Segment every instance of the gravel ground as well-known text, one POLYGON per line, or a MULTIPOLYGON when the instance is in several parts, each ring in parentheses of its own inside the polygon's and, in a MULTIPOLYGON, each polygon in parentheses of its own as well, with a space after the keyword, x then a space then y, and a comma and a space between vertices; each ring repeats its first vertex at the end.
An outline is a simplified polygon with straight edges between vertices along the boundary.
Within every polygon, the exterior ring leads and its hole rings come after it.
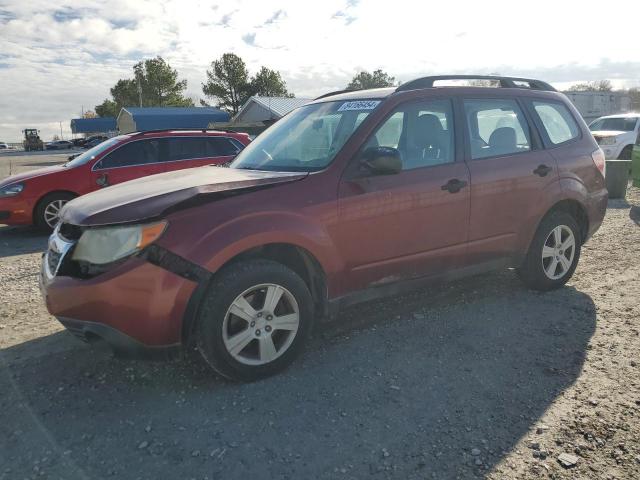
POLYGON ((336 321, 319 328, 302 358, 283 374, 254 384, 234 384, 214 377, 196 356, 161 362, 127 361, 113 358, 105 349, 86 346, 61 329, 45 310, 37 286, 39 259, 47 240, 30 229, 0 228, 0 479, 44 478, 61 479, 121 478, 125 479, 348 478, 631 479, 640 479, 640 190, 632 190, 626 201, 611 201, 603 227, 584 248, 581 262, 571 283, 557 291, 541 295, 524 289, 511 271, 476 277, 344 311, 336 321))
POLYGON ((72 150, 58 151, 44 151, 32 152, 16 151, 0 153, 0 181, 12 174, 21 173, 37 168, 55 165, 59 165, 67 161, 68 156, 75 153, 82 153, 83 150, 77 149, 72 150))

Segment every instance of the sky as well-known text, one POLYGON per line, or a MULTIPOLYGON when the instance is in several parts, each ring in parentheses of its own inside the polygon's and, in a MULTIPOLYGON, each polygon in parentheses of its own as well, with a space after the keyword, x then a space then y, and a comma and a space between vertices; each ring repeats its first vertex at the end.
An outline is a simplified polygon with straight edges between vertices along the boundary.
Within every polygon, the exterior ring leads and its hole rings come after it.
POLYGON ((533 3, 508 1, 346 0, 303 1, 299 0, 205 1, 173 0, 74 0, 0 0, 0 141, 20 141, 23 128, 38 128, 46 141, 56 134, 70 138, 69 121, 109 97, 109 90, 119 78, 132 78, 132 65, 141 60, 161 55, 188 81, 187 95, 197 101, 204 97, 201 86, 211 61, 230 51, 242 57, 253 74, 263 65, 280 71, 290 91, 299 97, 311 97, 343 88, 358 71, 382 69, 401 81, 432 74, 481 74, 496 73, 541 78, 561 89, 580 81, 610 79, 617 88, 640 86, 640 1, 609 1, 603 4, 580 1, 538 0, 533 3))

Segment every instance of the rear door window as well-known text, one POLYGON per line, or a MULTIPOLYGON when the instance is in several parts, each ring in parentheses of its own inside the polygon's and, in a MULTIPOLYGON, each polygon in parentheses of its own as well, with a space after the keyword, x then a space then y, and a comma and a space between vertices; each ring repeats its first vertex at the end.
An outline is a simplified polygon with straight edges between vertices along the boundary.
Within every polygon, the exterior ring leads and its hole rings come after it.
POLYGON ((207 137, 172 137, 168 139, 168 161, 174 161, 204 158, 208 157, 207 150, 207 137))
POLYGON ((114 168, 152 164, 163 161, 163 139, 148 139, 144 140, 140 140, 127 143, 113 151, 106 156, 96 165, 96 169, 101 169, 114 168))
POLYGON ((566 106, 559 103, 551 102, 532 101, 533 107, 541 122, 551 143, 557 145, 579 137, 580 135, 580 130, 576 122, 566 106))
POLYGON ((478 159, 490 157, 511 155, 532 150, 528 124, 522 111, 515 100, 507 99, 470 99, 464 101, 465 115, 469 134, 471 155, 472 159, 478 159))

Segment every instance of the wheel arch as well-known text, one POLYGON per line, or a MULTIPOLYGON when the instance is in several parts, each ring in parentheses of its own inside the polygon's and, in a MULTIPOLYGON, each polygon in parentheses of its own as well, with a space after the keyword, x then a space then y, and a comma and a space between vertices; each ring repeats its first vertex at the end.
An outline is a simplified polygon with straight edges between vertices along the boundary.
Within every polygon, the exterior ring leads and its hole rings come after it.
POLYGON ((536 228, 537 229, 542 220, 555 212, 564 212, 570 214, 576 221, 580 227, 581 243, 584 243, 587 237, 589 230, 589 219, 585 206, 575 199, 563 199, 554 204, 541 219, 536 228))
POLYGON ((621 160, 625 160, 627 158, 623 158, 623 154, 626 152, 630 152, 628 153, 630 154, 628 159, 631 159, 631 154, 634 147, 634 143, 631 143, 626 145, 621 148, 617 158, 621 160))
POLYGON ((53 190, 41 195, 38 199, 34 204, 32 211, 32 221, 35 225, 37 219, 36 218, 36 214, 41 205, 45 198, 54 194, 64 194, 71 195, 75 197, 81 196, 79 194, 73 191, 69 190, 59 189, 61 190, 53 190))
POLYGON ((184 318, 182 329, 182 344, 190 344, 199 308, 205 294, 214 278, 222 271, 241 261, 249 261, 253 259, 270 260, 281 264, 289 268, 301 277, 311 292, 314 303, 314 314, 319 318, 328 315, 328 296, 327 275, 317 258, 308 250, 301 246, 289 243, 269 243, 253 247, 239 253, 226 261, 210 278, 207 282, 201 282, 190 298, 184 318))

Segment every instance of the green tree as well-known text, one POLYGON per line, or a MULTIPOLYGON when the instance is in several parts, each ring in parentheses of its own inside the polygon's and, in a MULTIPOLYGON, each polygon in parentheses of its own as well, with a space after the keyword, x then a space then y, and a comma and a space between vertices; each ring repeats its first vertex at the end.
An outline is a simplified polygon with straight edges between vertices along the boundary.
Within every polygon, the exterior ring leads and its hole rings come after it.
POLYGON ((353 78, 346 88, 350 90, 360 90, 374 88, 387 87, 394 86, 395 78, 382 71, 380 68, 372 73, 366 71, 362 71, 353 77, 353 78))
POLYGON ((572 85, 569 89, 569 91, 590 91, 609 92, 613 90, 612 85, 610 81, 605 79, 606 80, 593 81, 585 82, 572 85))
POLYGON ((286 85, 279 72, 275 71, 263 66, 256 75, 251 78, 250 85, 250 91, 252 95, 288 97, 295 97, 287 91, 286 85))
POLYGON ((96 114, 100 117, 117 117, 120 109, 117 104, 113 100, 105 99, 102 104, 96 106, 95 109, 96 114))
POLYGON ((138 62, 133 68, 134 79, 120 79, 110 90, 112 99, 105 99, 102 104, 95 106, 96 114, 102 117, 109 116, 117 116, 122 107, 131 106, 143 106, 147 107, 160 106, 194 106, 193 102, 189 97, 184 97, 183 93, 187 86, 187 80, 178 80, 178 72, 160 57, 138 62))
POLYGON ((193 101, 189 98, 184 98, 183 93, 187 87, 187 79, 178 80, 178 72, 174 69, 161 57, 158 57, 137 63, 134 67, 134 73, 135 79, 131 81, 136 89, 140 86, 143 106, 194 106, 193 101))
POLYGON ((213 98, 217 103, 218 108, 226 110, 235 115, 244 103, 251 95, 251 88, 248 71, 245 62, 238 56, 232 53, 225 53, 219 59, 215 60, 211 63, 211 69, 206 71, 207 81, 202 84, 203 93, 208 97, 213 98))

